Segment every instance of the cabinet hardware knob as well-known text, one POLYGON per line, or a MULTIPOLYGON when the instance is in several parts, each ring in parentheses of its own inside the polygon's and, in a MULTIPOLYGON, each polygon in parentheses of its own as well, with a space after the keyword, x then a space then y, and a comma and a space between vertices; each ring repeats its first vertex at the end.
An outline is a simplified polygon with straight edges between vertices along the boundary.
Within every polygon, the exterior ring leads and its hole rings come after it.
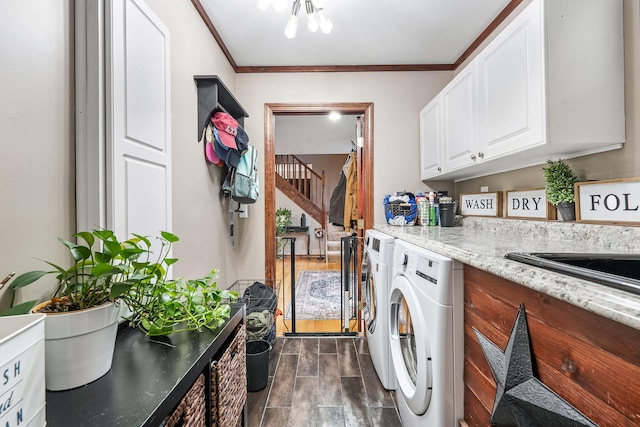
POLYGON ((476 160, 476 156, 473 154, 471 154, 471 160, 474 161, 476 160))
POLYGON ((441 166, 440 168, 439 166, 437 169, 438 172, 441 172, 442 170, 441 166))
POLYGON ((481 160, 482 159, 484 158, 484 153, 480 152, 479 151, 478 156, 481 160))

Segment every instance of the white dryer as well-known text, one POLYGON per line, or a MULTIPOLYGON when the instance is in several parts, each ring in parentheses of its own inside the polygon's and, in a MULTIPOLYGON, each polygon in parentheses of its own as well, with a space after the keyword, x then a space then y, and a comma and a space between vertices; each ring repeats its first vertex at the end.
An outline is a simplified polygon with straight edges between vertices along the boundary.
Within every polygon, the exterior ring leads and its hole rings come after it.
POLYGON ((460 263, 404 241, 396 240, 394 252, 393 271, 390 299, 390 343, 391 357, 397 379, 396 399, 403 427, 422 426, 455 427, 463 416, 463 368, 464 346, 463 311, 463 268, 460 263))
POLYGON ((390 390, 395 390, 396 386, 395 374, 391 364, 389 345, 389 291, 391 283, 393 254, 395 238, 375 230, 367 230, 365 236, 365 249, 362 267, 362 291, 363 299, 362 312, 369 350, 373 365, 383 387, 390 390))

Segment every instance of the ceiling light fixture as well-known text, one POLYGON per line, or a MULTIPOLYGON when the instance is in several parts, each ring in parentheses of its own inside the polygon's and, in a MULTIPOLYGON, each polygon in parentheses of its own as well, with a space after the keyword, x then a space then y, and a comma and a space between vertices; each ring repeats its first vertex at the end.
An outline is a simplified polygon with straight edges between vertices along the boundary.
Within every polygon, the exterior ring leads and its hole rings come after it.
POLYGON ((267 10, 273 1, 274 0, 258 0, 257 7, 258 9, 263 10, 267 10))
POLYGON ((266 10, 273 4, 275 10, 279 13, 284 13, 287 8, 288 0, 258 0, 257 4, 257 8, 261 10, 266 10))
MULTIPOLYGON (((332 23, 326 14, 323 7, 324 3, 322 0, 304 0, 306 12, 308 19, 307 26, 310 31, 315 32, 319 29, 322 33, 329 34, 332 30, 332 23)), ((284 32, 287 38, 293 38, 296 36, 298 23, 298 15, 302 0, 293 0, 290 14, 284 32)), ((287 0, 258 0, 257 5, 258 9, 265 10, 273 3, 274 9, 279 12, 283 12, 286 8, 287 0)))
POLYGON ((287 0, 274 0, 274 9, 279 13, 284 13, 287 9, 287 0))
POLYGON ((312 0, 305 0, 305 5, 308 18, 308 23, 307 23, 309 31, 315 32, 318 30, 319 26, 318 16, 313 4, 312 0))
POLYGON ((298 21, 297 15, 299 11, 300 7, 300 0, 294 0, 292 6, 290 15, 287 24, 286 24, 284 32, 287 38, 294 38, 296 34, 297 30, 297 19, 298 21))
POLYGON ((332 31, 332 23, 327 16, 323 8, 321 8, 317 10, 317 15, 321 32, 328 34, 332 31))

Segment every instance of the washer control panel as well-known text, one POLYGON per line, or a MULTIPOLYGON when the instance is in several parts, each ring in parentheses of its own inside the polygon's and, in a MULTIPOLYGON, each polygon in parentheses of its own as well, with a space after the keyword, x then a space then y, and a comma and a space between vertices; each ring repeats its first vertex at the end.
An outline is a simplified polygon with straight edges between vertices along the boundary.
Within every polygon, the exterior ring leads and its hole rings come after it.
POLYGON ((438 275, 439 263, 437 262, 419 255, 417 257, 417 263, 415 271, 416 275, 437 285, 438 281, 438 275))

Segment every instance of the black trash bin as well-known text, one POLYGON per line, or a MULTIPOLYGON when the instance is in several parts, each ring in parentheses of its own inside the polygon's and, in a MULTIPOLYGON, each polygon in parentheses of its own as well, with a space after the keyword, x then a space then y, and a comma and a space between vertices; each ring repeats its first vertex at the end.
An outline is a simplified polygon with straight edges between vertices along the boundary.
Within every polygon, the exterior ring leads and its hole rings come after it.
POLYGON ((247 391, 253 392, 261 390, 266 387, 268 379, 269 361, 271 346, 268 341, 260 340, 246 342, 246 360, 247 382, 247 391))

